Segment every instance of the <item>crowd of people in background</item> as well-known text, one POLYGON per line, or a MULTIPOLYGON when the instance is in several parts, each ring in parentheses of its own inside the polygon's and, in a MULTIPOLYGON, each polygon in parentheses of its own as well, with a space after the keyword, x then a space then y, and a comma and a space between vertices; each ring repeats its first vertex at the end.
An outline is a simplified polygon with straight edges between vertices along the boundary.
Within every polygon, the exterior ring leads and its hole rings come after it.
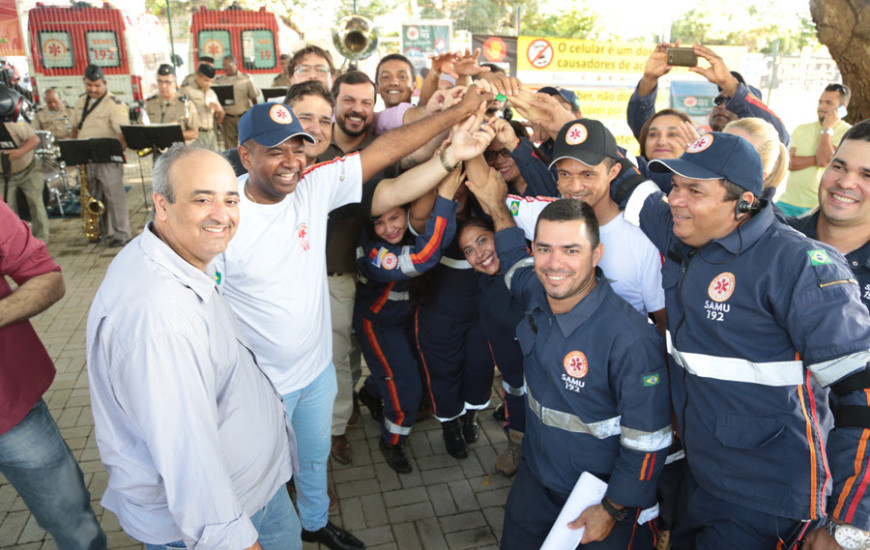
MULTIPOLYGON (((653 50, 625 112, 641 153, 625 151, 602 122, 586 118, 574 91, 554 86, 532 91, 494 65, 479 64, 477 50, 437 55, 419 87, 415 66, 399 53, 381 57, 373 76, 354 69, 337 75, 330 53, 311 44, 286 57, 273 86, 288 88, 283 101, 259 102, 260 92, 231 56, 221 59, 222 75, 206 57, 179 89, 174 66, 158 68, 158 94, 145 102, 143 124, 179 124, 185 141, 159 153, 152 177, 154 216, 139 236, 132 236, 120 162, 88 165, 96 196, 105 203, 103 240, 120 248, 89 311, 86 356, 97 443, 110 480, 101 504, 117 515, 124 530, 149 548, 300 548, 304 540, 335 549, 361 549, 365 543, 327 517, 336 497, 327 490, 328 462, 354 463, 347 428, 361 421, 361 405, 380 426, 378 446, 387 465, 402 476, 415 469, 405 445, 417 421, 433 416, 441 425, 446 453, 461 462, 479 436, 479 414, 491 405, 496 370, 503 380, 494 413, 504 426, 504 444, 492 468, 514 480, 506 505, 501 549, 539 549, 582 473, 590 473, 608 485, 601 501, 577 513, 569 528, 584 529, 579 549, 870 548, 870 449, 870 122, 845 123, 851 90, 837 82, 824 87, 814 121, 789 132, 757 91, 707 46, 692 46, 705 65, 689 68, 719 88, 705 131, 678 109, 655 110, 658 83, 669 71, 666 43, 653 50), (222 107, 211 84, 232 85, 233 101, 222 107)), ((0 467, 61 548, 106 548, 78 469, 49 417, 25 442, 48 432, 64 466, 40 465, 38 474, 17 475, 2 451, 12 433, 48 414, 40 397, 52 379, 50 361, 26 320, 53 304, 64 292, 58 268, 47 253, 48 225, 43 206, 29 227, 15 218, 16 200, 0 206, 0 271, 22 286, 0 286, 0 339, 16 343, 6 360, 40 356, 40 380, 3 372, 0 395, 15 396, 14 406, 1 408, 0 467), (67 498, 48 506, 45 493, 62 488, 67 498)), ((60 138, 110 137, 124 143, 125 106, 109 92, 100 67, 90 66, 83 76, 84 92, 71 109, 50 89, 33 125, 60 138)), ((4 122, 17 147, 9 153, 8 188, 25 190, 32 214, 39 210, 35 130, 23 122, 4 122)))

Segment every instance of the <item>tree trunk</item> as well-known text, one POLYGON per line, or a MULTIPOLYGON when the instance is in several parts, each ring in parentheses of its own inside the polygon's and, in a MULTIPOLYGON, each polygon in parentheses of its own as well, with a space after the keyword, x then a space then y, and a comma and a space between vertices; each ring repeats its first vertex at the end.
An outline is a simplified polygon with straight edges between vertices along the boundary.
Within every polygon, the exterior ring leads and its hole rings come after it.
POLYGON ((870 3, 866 0, 810 0, 810 11, 816 27, 819 41, 826 46, 839 68, 845 85, 849 87, 852 93, 846 120, 853 124, 870 117, 870 3))

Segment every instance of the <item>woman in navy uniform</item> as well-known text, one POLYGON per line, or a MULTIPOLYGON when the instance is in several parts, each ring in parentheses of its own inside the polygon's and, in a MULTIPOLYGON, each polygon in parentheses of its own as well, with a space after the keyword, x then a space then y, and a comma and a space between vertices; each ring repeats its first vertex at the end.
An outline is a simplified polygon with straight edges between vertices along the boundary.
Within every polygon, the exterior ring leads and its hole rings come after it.
POLYGON ((522 363, 522 353, 516 338, 516 327, 523 317, 524 308, 514 299, 505 285, 498 256, 495 250, 493 225, 490 221, 480 218, 470 218, 461 224, 458 233, 458 242, 466 258, 478 275, 478 282, 481 290, 480 315, 483 329, 493 358, 502 375, 505 418, 504 429, 508 439, 508 446, 501 452, 496 461, 496 470, 508 476, 515 474, 518 469, 521 453, 521 442, 525 427, 524 385, 522 363))
MULTIPOLYGON (((412 468, 403 451, 403 444, 414 423, 422 392, 411 332, 411 309, 409 305, 407 281, 433 268, 441 258, 443 248, 452 241, 455 231, 457 203, 451 200, 462 180, 459 170, 454 170, 441 183, 424 232, 413 238, 409 231, 409 210, 404 207, 397 207, 372 220, 371 227, 363 233, 357 253, 357 262, 360 273, 354 310, 353 325, 367 364, 372 374, 366 379, 362 393, 383 398, 384 406, 381 428, 380 448, 388 465, 399 473, 409 473, 412 468)), ((423 201, 419 201, 411 210, 418 210, 423 201)), ((429 201, 425 200, 423 207, 429 211, 429 201)))

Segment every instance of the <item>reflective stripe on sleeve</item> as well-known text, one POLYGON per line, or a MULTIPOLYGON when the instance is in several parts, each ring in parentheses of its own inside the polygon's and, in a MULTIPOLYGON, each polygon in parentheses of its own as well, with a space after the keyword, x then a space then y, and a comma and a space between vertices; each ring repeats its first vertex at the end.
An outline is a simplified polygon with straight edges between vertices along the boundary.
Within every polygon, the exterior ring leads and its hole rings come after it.
POLYGON ((655 452, 667 448, 671 445, 673 428, 669 425, 654 432, 648 432, 625 427, 621 428, 620 444, 626 448, 642 452, 655 452))
POLYGON ((412 251, 412 247, 407 245, 402 247, 402 251, 398 259, 398 263, 401 270, 406 276, 412 277, 420 274, 416 268, 411 257, 412 251))
POLYGON ((717 356, 695 353, 689 353, 681 352, 675 348, 672 342, 670 331, 667 331, 667 351, 677 364, 691 374, 704 378, 708 378, 726 381, 750 383, 773 387, 794 386, 803 384, 803 361, 787 361, 755 362, 738 358, 717 356))
POLYGON ((503 388, 506 393, 515 396, 522 397, 525 393, 525 385, 518 388, 513 387, 507 382, 503 380, 502 383, 503 388))
POLYGON ((518 262, 511 267, 506 273, 504 277, 506 286, 509 291, 511 288, 511 281, 513 276, 517 269, 524 267, 530 267, 534 266, 534 260, 531 256, 518 262))
POLYGON ((453 269, 471 269, 472 267, 468 261, 464 260, 459 260, 451 258, 444 256, 443 255, 439 262, 444 265, 453 269))
POLYGON ((575 433, 583 433, 591 435, 599 439, 605 439, 622 433, 620 426, 620 416, 592 423, 587 423, 581 420, 578 416, 568 413, 547 408, 538 403, 533 397, 527 386, 526 393, 529 406, 544 425, 575 433))
POLYGON ((826 387, 850 375, 863 369, 870 360, 870 352, 864 351, 851 354, 831 360, 813 364, 806 367, 813 373, 818 382, 823 386, 826 387))

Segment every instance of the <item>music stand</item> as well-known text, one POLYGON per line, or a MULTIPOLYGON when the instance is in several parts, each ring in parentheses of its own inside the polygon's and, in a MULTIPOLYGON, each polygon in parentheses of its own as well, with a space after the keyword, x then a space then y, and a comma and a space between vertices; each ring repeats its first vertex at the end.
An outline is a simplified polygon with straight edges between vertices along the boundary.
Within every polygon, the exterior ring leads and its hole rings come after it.
POLYGON ((214 85, 210 87, 215 93, 218 98, 220 105, 224 107, 235 105, 233 85, 222 85, 214 86, 214 85))
MULTIPOLYGON (((125 163, 124 156, 120 141, 113 138, 91 138, 89 139, 66 139, 58 141, 61 157, 67 166, 78 166, 93 163, 99 164, 104 163, 125 163)), ((99 233, 103 234, 103 220, 101 215, 99 233)))
POLYGON ((92 163, 125 163, 122 147, 119 140, 112 138, 92 138, 90 139, 64 139, 57 142, 60 148, 62 160, 69 166, 75 166, 92 163))
POLYGON ((282 87, 271 87, 267 88, 261 88, 264 98, 265 102, 269 102, 273 98, 279 97, 283 99, 286 95, 288 91, 288 88, 282 87))
MULTIPOLYGON (((159 149, 165 149, 176 143, 184 143, 184 138, 180 124, 156 124, 147 126, 139 125, 121 125, 121 130, 128 147, 133 150, 140 151, 151 148, 154 152, 153 161, 157 159, 159 149)), ((140 175, 144 201, 144 205, 146 212, 150 210, 141 167, 141 155, 136 155, 139 157, 140 175)))

